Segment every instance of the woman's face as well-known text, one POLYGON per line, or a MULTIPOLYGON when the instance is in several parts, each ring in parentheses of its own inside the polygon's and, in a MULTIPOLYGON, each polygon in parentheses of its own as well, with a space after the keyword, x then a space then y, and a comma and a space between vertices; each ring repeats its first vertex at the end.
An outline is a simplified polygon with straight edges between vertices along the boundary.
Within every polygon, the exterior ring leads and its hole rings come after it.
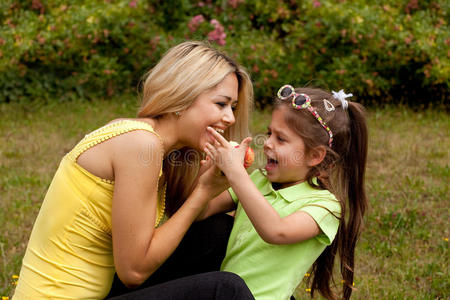
POLYGON ((190 107, 181 113, 180 120, 180 125, 183 130, 183 134, 181 138, 184 145, 194 148, 201 151, 204 149, 206 142, 214 142, 215 140, 207 131, 208 126, 212 127, 222 134, 227 128, 235 123, 234 110, 237 104, 239 84, 235 73, 229 73, 216 87, 201 94, 190 107))

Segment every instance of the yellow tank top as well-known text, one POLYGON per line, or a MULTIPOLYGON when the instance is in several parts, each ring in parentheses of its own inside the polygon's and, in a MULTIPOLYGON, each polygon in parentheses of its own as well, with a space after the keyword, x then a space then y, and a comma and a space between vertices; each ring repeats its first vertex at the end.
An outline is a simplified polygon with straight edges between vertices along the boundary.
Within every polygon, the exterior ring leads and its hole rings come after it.
MULTIPOLYGON (((143 122, 131 120, 121 120, 107 125, 85 136, 62 160, 48 190, 33 228, 23 261, 18 284, 15 291, 13 300, 30 299, 103 299, 109 291, 115 270, 113 260, 111 224, 111 211, 114 182, 99 178, 86 170, 76 163, 78 156, 91 147, 97 144, 121 134, 136 130, 146 130, 160 137, 149 124, 143 122)), ((157 218, 155 227, 159 225, 164 216, 165 185, 160 193, 157 208, 157 218)))

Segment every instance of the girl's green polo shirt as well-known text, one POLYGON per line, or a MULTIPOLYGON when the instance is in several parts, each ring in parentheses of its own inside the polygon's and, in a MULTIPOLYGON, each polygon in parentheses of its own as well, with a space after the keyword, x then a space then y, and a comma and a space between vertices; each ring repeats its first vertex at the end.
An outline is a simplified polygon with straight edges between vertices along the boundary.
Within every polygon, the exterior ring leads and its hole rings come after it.
MULTIPOLYGON (((250 176, 258 189, 282 218, 300 210, 310 214, 321 229, 321 233, 317 236, 306 241, 287 245, 279 245, 269 244, 262 240, 254 228, 239 202, 236 212, 235 220, 228 244, 225 258, 220 270, 236 273, 244 279, 256 300, 280 300, 289 299, 298 285, 302 280, 305 274, 327 245, 331 244, 338 230, 339 220, 333 215, 340 216, 340 206, 334 195, 326 190, 318 190, 313 188, 306 182, 301 183, 284 189, 274 190, 271 183, 260 170, 255 170, 250 176)), ((238 202, 237 196, 232 190, 228 189, 234 201, 238 202)))

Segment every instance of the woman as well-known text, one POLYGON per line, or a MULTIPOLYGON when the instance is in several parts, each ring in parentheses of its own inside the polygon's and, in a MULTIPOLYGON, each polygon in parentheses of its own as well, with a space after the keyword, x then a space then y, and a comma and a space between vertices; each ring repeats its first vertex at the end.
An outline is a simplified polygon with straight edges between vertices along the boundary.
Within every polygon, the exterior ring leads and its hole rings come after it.
MULTIPOLYGON (((185 42, 169 50, 157 65, 148 73, 143 86, 143 100, 136 119, 123 119, 115 120, 86 136, 63 158, 47 193, 34 226, 25 255, 14 299, 51 298, 80 299, 102 299, 108 294, 115 270, 125 286, 136 287, 150 277, 175 250, 189 227, 206 206, 207 202, 226 188, 225 180, 211 164, 204 161, 200 171, 201 152, 207 142, 214 141, 207 128, 212 127, 229 139, 239 140, 247 134, 248 114, 252 99, 252 85, 246 72, 226 55, 200 42, 185 42)), ((191 291, 196 280, 178 282, 177 288, 164 288, 164 293, 170 300, 170 292, 191 291)), ((205 291, 222 281, 219 275, 209 274, 207 278, 214 278, 205 291)), ((227 297, 215 294, 204 298, 227 297)), ((161 300, 160 290, 152 290, 161 300)), ((232 277, 231 285, 239 281, 232 277)))

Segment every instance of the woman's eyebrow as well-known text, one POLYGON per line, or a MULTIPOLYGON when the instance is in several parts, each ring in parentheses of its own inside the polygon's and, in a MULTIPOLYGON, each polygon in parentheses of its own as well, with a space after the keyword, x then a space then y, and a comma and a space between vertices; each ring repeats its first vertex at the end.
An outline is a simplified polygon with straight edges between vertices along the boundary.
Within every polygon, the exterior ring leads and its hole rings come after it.
POLYGON ((233 99, 229 96, 223 95, 217 95, 218 97, 222 97, 227 99, 227 101, 235 102, 239 101, 237 99, 235 100, 231 100, 233 99))

